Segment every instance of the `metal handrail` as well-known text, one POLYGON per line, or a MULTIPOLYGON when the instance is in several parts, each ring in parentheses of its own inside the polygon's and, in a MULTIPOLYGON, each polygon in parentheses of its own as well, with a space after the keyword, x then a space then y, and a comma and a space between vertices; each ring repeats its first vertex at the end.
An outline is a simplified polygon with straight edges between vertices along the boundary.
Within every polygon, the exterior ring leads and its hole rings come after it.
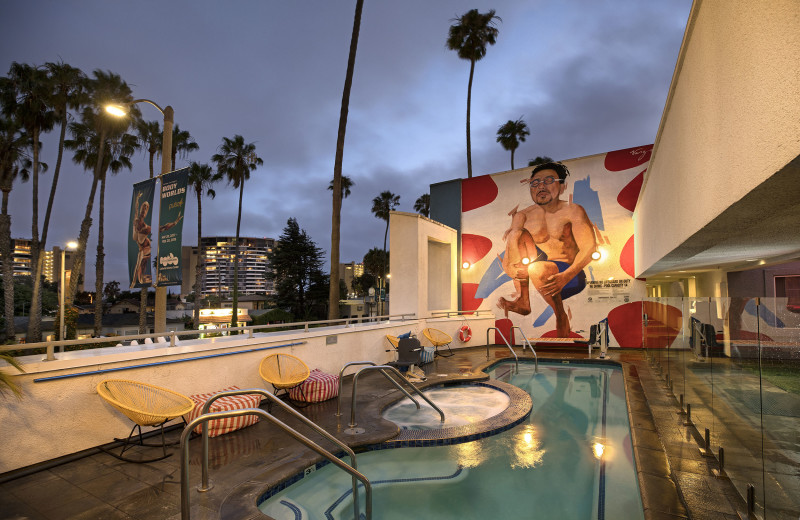
POLYGON ((508 341, 500 330, 496 327, 488 327, 486 333, 486 337, 487 359, 489 356, 489 331, 494 330, 498 333, 503 340, 506 345, 509 349, 514 357, 515 361, 515 365, 517 372, 519 371, 518 358, 516 354, 508 341))
POLYGON ((518 329, 524 341, 523 348, 523 355, 525 351, 525 344, 529 347, 534 356, 535 360, 535 371, 538 372, 538 357, 533 347, 529 341, 521 327, 517 326, 512 326, 512 332, 514 329, 518 329))
POLYGON ((244 416, 245 415, 257 415, 266 419, 282 429, 295 439, 325 458, 330 462, 350 474, 353 478, 354 511, 356 520, 360 518, 357 496, 357 486, 356 479, 362 482, 365 490, 366 514, 367 520, 372 520, 372 487, 367 477, 300 433, 260 408, 249 408, 236 410, 207 413, 192 420, 183 430, 180 441, 181 461, 181 520, 190 520, 190 511, 188 481, 189 463, 189 447, 187 441, 191 433, 197 426, 213 420, 244 416))
MULTIPOLYGON (((212 333, 208 330, 198 330, 168 331, 151 333, 68 340, 46 341, 31 343, 7 345, 0 345, 0 352, 14 350, 32 350, 42 348, 46 348, 46 361, 55 360, 55 349, 59 347, 107 343, 117 343, 142 339, 163 337, 167 342, 161 343, 165 347, 174 347, 178 345, 180 336, 194 336, 212 333)), ((403 321, 416 319, 416 313, 404 313, 394 315, 368 316, 353 318, 344 318, 333 320, 323 320, 277 324, 255 325, 221 329, 215 329, 213 333, 226 332, 242 332, 248 339, 253 338, 255 333, 262 329, 285 328, 297 328, 309 333, 310 326, 333 324, 337 323, 348 326, 354 323, 367 322, 373 322, 380 320, 390 321, 394 318, 398 318, 403 321)))
MULTIPOLYGON (((344 365, 340 371, 339 375, 337 405, 337 409, 336 416, 338 417, 342 415, 341 410, 342 384, 343 374, 346 368, 350 366, 364 365, 379 366, 375 363, 370 361, 358 361, 356 362, 351 362, 344 365)), ((417 409, 420 409, 420 403, 410 395, 405 389, 385 372, 381 370, 380 373, 385 377, 411 400, 415 403, 417 409)))
MULTIPOLYGON (((386 365, 377 365, 375 366, 366 366, 360 369, 355 375, 353 381, 353 385, 351 407, 351 412, 350 429, 352 430, 358 425, 355 421, 356 402, 356 398, 358 377, 363 373, 367 371, 376 370, 383 372, 387 370, 397 375, 398 378, 404 381, 432 407, 439 412, 442 424, 445 422, 445 413, 437 406, 412 383, 402 376, 396 368, 386 365)), ((416 407, 420 408, 418 402, 416 407)))
POLYGON ((456 316, 471 315, 476 317, 480 317, 481 313, 493 315, 493 311, 486 309, 478 309, 480 310, 466 311, 431 311, 431 318, 437 318, 444 317, 449 318, 452 316, 456 316))

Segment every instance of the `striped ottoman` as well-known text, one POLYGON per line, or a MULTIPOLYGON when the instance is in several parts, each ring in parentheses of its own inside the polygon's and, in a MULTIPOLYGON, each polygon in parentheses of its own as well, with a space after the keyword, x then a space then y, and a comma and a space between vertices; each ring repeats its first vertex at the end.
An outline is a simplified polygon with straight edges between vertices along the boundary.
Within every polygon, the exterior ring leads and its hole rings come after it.
POLYGON ((314 403, 324 401, 332 398, 338 396, 338 392, 339 376, 325 373, 317 369, 313 369, 310 373, 309 377, 300 385, 291 389, 289 393, 291 399, 295 401, 314 403))
MULTIPOLYGON (((241 395, 223 397, 214 401, 208 412, 229 411, 250 408, 257 408, 261 402, 262 396, 255 394, 245 394, 241 395)), ((254 424, 259 421, 259 417, 255 415, 247 415, 230 418, 213 420, 208 423, 209 427, 209 437, 216 437, 254 424)), ((203 394, 191 395, 190 399, 195 402, 195 409, 184 417, 187 423, 200 416, 204 405, 212 396, 220 392, 238 390, 238 386, 233 386, 216 392, 203 394)), ((195 433, 202 434, 203 424, 195 428, 195 433)))

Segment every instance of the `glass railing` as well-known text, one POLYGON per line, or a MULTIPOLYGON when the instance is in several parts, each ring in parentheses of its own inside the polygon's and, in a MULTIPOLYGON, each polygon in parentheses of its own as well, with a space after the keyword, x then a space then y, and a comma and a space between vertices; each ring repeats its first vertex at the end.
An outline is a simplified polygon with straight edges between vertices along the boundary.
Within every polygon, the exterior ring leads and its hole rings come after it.
POLYGON ((695 428, 694 434, 701 448, 709 447, 711 456, 723 461, 722 469, 745 500, 751 494, 755 513, 763 518, 800 518, 800 373, 800 309, 789 304, 786 298, 650 298, 642 302, 643 347, 654 368, 675 396, 676 404, 695 428))

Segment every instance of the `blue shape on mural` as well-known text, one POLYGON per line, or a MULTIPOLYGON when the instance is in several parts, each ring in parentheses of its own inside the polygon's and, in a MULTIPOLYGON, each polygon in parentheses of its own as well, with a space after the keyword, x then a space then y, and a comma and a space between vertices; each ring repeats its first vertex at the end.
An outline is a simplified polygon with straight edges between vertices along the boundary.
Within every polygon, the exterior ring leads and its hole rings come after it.
POLYGON ((596 225, 600 230, 605 231, 602 212, 598 192, 592 189, 590 185, 590 176, 583 180, 576 181, 574 185, 573 196, 573 202, 580 205, 585 209, 590 221, 596 225))
MULTIPOLYGON (((495 290, 505 283, 513 279, 503 271, 500 258, 495 258, 495 259, 484 274, 476 291, 475 298, 486 298, 495 290)), ((505 256, 503 251, 500 256, 501 257, 505 256)))
POLYGON ((590 277, 590 281, 595 281, 594 275, 593 273, 593 269, 591 265, 589 265, 588 268, 590 277))
POLYGON ((760 319, 764 321, 768 325, 778 328, 784 328, 785 324, 768 308, 764 305, 756 306, 755 300, 751 299, 745 304, 745 311, 752 316, 757 316, 758 311, 757 306, 760 311, 760 319))
POLYGON ((553 307, 547 306, 544 310, 534 322, 533 326, 538 327, 543 326, 547 321, 554 313, 553 307))

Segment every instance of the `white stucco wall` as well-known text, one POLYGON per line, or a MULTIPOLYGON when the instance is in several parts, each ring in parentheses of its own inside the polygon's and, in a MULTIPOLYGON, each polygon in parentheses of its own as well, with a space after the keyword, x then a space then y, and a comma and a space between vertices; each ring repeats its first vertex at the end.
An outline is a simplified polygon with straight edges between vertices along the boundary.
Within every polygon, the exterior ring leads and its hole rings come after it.
POLYGON ((452 228, 417 214, 393 211, 390 215, 390 234, 391 314, 414 313, 419 319, 430 316, 431 311, 444 310, 457 310, 458 304, 456 279, 457 251, 457 232, 452 228), (449 284, 438 283, 438 279, 431 280, 429 275, 438 271, 430 268, 430 255, 429 240, 450 248, 449 284), (433 299, 436 308, 431 308, 429 296, 429 287, 442 292, 433 299), (443 305, 443 300, 449 303, 443 305))
MULTIPOLYGON (((466 344, 455 339, 457 330, 463 323, 462 318, 396 321, 376 324, 311 329, 307 332, 290 332, 255 335, 252 339, 242 336, 186 341, 173 348, 150 345, 138 351, 122 348, 101 349, 55 355, 64 358, 46 362, 38 361, 42 356, 20 358, 27 372, 20 375, 11 367, 0 367, 2 371, 14 375, 14 380, 23 388, 24 398, 18 399, 8 392, 0 398, 0 473, 45 461, 111 442, 114 437, 126 437, 133 425, 127 418, 100 398, 96 391, 97 384, 104 379, 131 379, 167 388, 188 395, 212 392, 234 385, 244 388, 272 388, 259 377, 258 365, 263 357, 276 352, 288 352, 304 360, 312 370, 316 368, 335 375, 349 361, 369 361, 383 363, 396 359, 385 336, 413 332, 424 346, 430 345, 421 332, 426 327, 438 328, 454 336, 453 348, 485 344, 486 330, 494 324, 493 318, 467 317, 475 338, 466 344), (37 382, 33 380, 120 367, 124 370, 37 382), (295 342, 306 342, 297 346, 250 352, 242 351, 288 344, 295 342), (129 367, 189 358, 190 361, 134 368, 129 367), (236 355, 205 357, 230 352, 243 352, 236 355)), ((353 367, 346 374, 356 371, 353 367)))
POLYGON ((792 0, 696 0, 692 10, 654 148, 654 152, 634 217, 636 241, 635 265, 638 276, 677 247, 730 206, 797 157, 800 149, 800 79, 797 60, 800 55, 800 2, 792 0))

